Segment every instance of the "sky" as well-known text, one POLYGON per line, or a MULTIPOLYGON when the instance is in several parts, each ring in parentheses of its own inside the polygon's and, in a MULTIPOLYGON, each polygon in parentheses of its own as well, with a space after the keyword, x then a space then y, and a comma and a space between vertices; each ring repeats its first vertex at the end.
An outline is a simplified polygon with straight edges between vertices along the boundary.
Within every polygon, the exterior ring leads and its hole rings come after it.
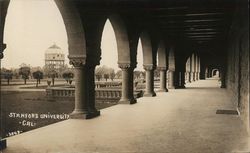
MULTIPOLYGON (((5 28, 4 35, 4 42, 8 45, 4 52, 4 58, 2 61, 2 67, 9 68, 18 68, 23 63, 29 64, 33 67, 39 66, 42 67, 44 66, 44 54, 47 48, 48 48, 55 43, 62 48, 63 52, 68 56, 68 48, 66 30, 60 13, 56 5, 53 0, 11 0, 6 18, 5 28)), ((102 56, 101 65, 105 65, 109 67, 113 67, 116 71, 119 70, 117 62, 118 57, 117 52, 117 47, 115 37, 115 35, 111 24, 108 19, 104 28, 102 40, 101 45, 102 52, 102 56), (114 60, 110 60, 111 56, 114 60)), ((142 48, 140 42, 138 45, 138 66, 137 70, 142 70, 142 48)), ((68 60, 66 57, 66 62, 68 65, 68 60)))

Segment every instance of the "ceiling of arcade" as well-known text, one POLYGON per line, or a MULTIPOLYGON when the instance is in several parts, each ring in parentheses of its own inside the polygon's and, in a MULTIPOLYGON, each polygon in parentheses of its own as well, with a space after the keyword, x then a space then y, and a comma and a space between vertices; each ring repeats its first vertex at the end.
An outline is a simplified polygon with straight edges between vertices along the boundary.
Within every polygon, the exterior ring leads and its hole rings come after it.
MULTIPOLYGON (((122 14, 127 14, 131 18, 135 18, 136 24, 153 29, 157 29, 159 33, 165 37, 170 38, 173 40, 182 40, 194 46, 198 46, 198 48, 203 49, 212 44, 220 42, 221 45, 226 39, 228 32, 230 28, 232 18, 235 8, 235 0, 183 0, 179 1, 173 0, 86 0, 82 1, 80 0, 76 0, 78 6, 83 13, 90 13, 90 14, 94 12, 99 14, 108 13, 114 13, 118 12, 122 14)), ((217 52, 218 50, 223 51, 221 49, 211 49, 209 50, 204 50, 205 52, 209 51, 213 51, 217 52)))

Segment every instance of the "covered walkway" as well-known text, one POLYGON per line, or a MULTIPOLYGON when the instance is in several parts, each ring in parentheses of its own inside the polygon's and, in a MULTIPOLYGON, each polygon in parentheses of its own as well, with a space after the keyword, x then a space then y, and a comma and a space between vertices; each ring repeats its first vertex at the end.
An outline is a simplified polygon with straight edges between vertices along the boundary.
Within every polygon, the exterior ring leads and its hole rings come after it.
POLYGON ((201 80, 187 85, 186 89, 171 90, 167 93, 157 93, 158 97, 141 97, 135 105, 127 105, 121 104, 102 110, 102 115, 91 120, 84 120, 72 119, 51 125, 12 137, 8 138, 8 147, 2 152, 7 153, 87 153, 154 153, 222 153, 241 152, 248 151, 248 139, 246 130, 239 116, 235 115, 216 114, 216 110, 221 109, 235 109, 231 103, 230 95, 227 94, 226 89, 219 88, 219 82, 215 79, 210 79, 206 80, 201 80))

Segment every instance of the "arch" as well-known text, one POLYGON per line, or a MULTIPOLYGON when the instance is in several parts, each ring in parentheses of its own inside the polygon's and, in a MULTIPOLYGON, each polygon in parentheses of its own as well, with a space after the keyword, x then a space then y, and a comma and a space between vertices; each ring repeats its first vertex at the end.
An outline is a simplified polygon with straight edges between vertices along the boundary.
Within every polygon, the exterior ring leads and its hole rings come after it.
POLYGON ((191 64, 192 60, 191 62, 191 57, 189 57, 186 62, 186 72, 191 72, 191 64))
POLYGON ((175 58, 174 47, 171 47, 169 51, 169 53, 168 60, 169 58, 168 62, 169 70, 174 71, 175 71, 175 58))
POLYGON ((168 66, 168 61, 166 49, 165 45, 163 41, 160 41, 157 51, 158 59, 157 58, 158 64, 157 66, 160 67, 167 68, 168 66))
POLYGON ((129 39, 128 35, 128 31, 125 25, 125 24, 119 15, 112 15, 108 17, 111 23, 114 30, 117 44, 118 58, 118 64, 131 64, 130 51, 129 39))
POLYGON ((112 68, 116 67, 117 68, 118 59, 117 43, 114 30, 109 19, 107 19, 104 25, 102 34, 101 43, 101 59, 100 64, 105 65, 112 68), (110 57, 111 55, 113 58, 113 60, 111 62, 110 57), (117 61, 113 61, 116 60, 117 60, 117 61))
POLYGON ((6 1, 0 1, 0 9, 1 7, 0 12, 0 59, 4 58, 3 57, 3 53, 2 53, 6 47, 6 44, 3 43, 4 34, 5 20, 9 4, 10 1, 8 0, 4 0, 6 1))
POLYGON ((66 0, 54 0, 57 6, 61 13, 65 26, 67 34, 68 40, 69 58, 86 58, 86 42, 85 35, 82 22, 80 15, 77 10, 77 9, 74 4, 70 1, 66 0))
POLYGON ((141 40, 139 37, 138 42, 136 53, 136 59, 137 65, 136 69, 140 71, 143 71, 143 52, 141 40))
POLYGON ((154 61, 153 58, 154 58, 153 55, 152 44, 149 34, 146 32, 142 32, 140 36, 141 41, 142 45, 143 57, 143 65, 146 66, 153 66, 154 61))
POLYGON ((219 69, 215 68, 217 69, 213 69, 212 72, 212 76, 215 76, 218 72, 219 74, 219 69))

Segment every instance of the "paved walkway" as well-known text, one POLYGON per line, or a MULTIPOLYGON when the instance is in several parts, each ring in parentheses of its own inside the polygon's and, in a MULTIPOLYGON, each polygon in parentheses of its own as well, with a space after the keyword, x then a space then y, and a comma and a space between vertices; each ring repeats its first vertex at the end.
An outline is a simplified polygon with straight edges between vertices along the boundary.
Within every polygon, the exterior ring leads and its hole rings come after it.
POLYGON ((8 147, 3 153, 227 153, 248 151, 248 138, 239 116, 233 115, 220 115, 215 113, 217 109, 234 109, 230 103, 230 98, 225 89, 220 89, 217 80, 204 80, 189 84, 187 89, 170 90, 168 93, 157 93, 157 97, 143 98, 138 99, 138 103, 133 105, 118 105, 101 110, 101 116, 91 120, 69 120, 58 123, 15 136, 11 137, 7 139, 8 147))

